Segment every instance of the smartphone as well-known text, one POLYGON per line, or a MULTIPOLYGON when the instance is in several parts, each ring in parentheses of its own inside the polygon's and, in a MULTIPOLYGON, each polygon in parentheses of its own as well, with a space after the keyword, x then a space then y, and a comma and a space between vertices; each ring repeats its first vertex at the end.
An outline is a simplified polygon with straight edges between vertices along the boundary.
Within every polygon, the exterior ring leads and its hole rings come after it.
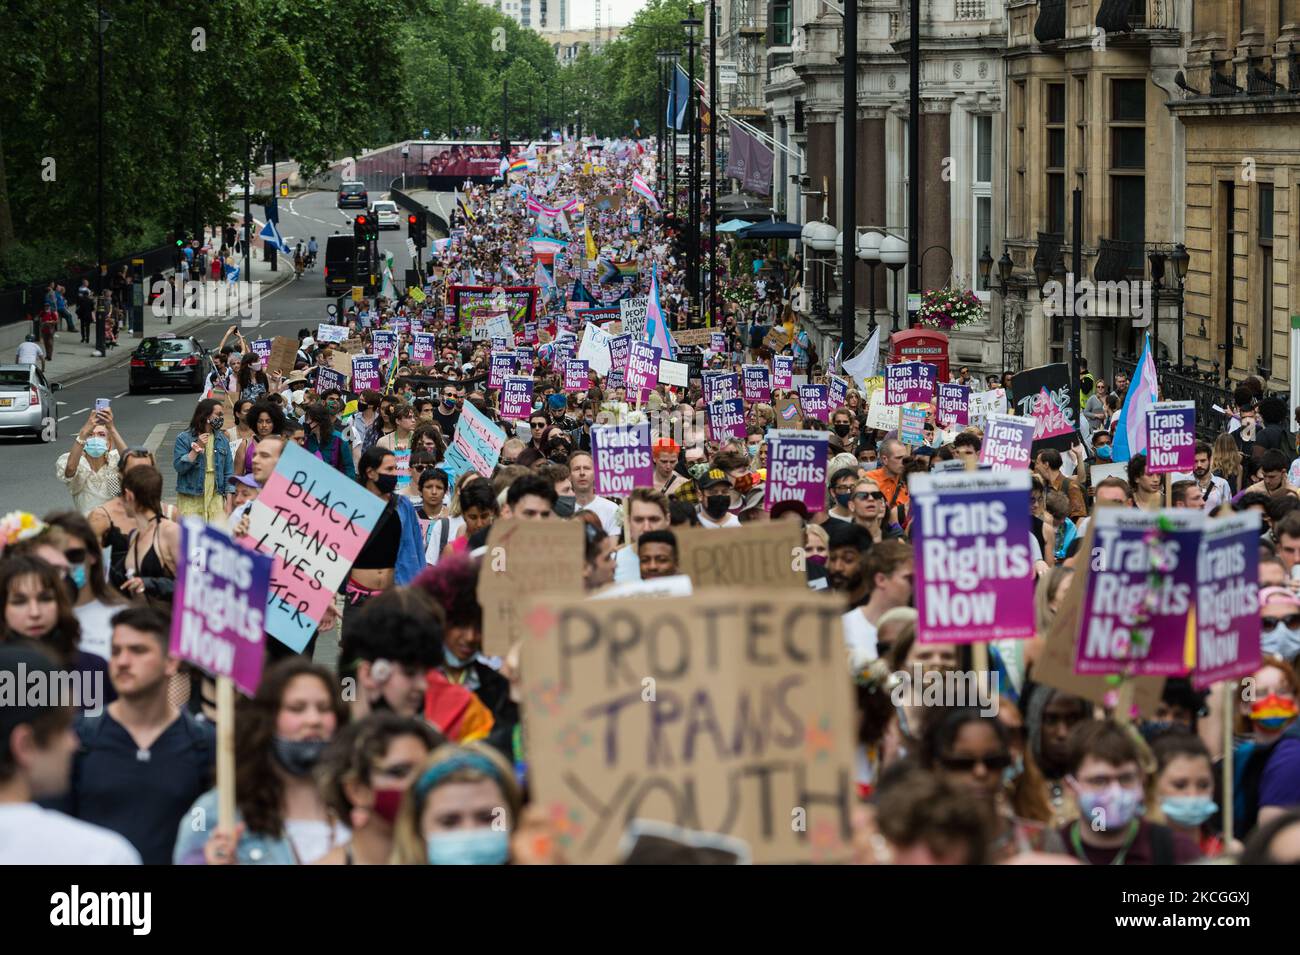
POLYGON ((95 402, 95 411, 97 412, 109 410, 111 403, 111 399, 107 398, 97 398, 95 402))

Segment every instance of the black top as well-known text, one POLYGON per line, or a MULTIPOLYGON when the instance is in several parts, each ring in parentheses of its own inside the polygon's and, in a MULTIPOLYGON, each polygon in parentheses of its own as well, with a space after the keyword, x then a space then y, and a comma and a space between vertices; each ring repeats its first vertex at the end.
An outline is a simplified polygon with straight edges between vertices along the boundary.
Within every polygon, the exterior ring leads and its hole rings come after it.
POLYGON ((387 569, 395 567, 401 539, 401 524, 399 516, 395 512, 396 506, 394 500, 390 498, 389 502, 379 519, 374 530, 365 543, 353 565, 353 569, 387 569))

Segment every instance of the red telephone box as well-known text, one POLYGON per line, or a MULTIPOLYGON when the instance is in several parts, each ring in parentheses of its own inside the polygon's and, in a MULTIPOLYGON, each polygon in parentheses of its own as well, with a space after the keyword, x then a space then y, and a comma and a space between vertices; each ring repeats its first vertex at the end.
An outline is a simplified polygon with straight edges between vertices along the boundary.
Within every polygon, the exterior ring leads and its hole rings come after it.
POLYGON ((944 333, 927 329, 911 329, 891 334, 888 363, 893 364, 916 361, 937 365, 940 383, 950 381, 949 368, 948 338, 944 333))

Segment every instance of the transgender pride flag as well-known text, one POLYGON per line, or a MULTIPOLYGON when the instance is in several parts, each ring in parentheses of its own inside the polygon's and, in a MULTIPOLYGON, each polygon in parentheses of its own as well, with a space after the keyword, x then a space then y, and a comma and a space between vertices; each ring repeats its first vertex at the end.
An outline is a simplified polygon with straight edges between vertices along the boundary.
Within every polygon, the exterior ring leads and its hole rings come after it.
POLYGON ((660 349, 660 355, 671 360, 675 359, 676 345, 669 331, 660 304, 657 265, 652 268, 652 279, 648 298, 644 341, 660 349))
POLYGON ((1112 460, 1116 462, 1128 461, 1132 456, 1147 451, 1147 410, 1158 401, 1158 377, 1151 350, 1149 337, 1144 336, 1144 344, 1133 379, 1126 393, 1113 438, 1112 460))
POLYGON ((657 212, 660 208, 659 204, 652 190, 639 173, 635 173, 633 177, 631 187, 633 191, 650 203, 653 209, 657 212))

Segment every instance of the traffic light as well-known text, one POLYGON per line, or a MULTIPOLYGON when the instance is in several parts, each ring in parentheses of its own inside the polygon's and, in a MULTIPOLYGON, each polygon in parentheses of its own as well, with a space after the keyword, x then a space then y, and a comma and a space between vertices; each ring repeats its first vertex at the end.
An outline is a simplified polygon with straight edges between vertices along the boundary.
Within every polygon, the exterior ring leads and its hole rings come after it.
POLYGON ((422 210, 418 212, 412 212, 408 214, 408 235, 414 242, 417 247, 422 248, 427 244, 427 222, 425 214, 422 210))
POLYGON ((354 236, 357 243, 362 244, 368 241, 368 217, 363 214, 358 214, 354 220, 354 236))

